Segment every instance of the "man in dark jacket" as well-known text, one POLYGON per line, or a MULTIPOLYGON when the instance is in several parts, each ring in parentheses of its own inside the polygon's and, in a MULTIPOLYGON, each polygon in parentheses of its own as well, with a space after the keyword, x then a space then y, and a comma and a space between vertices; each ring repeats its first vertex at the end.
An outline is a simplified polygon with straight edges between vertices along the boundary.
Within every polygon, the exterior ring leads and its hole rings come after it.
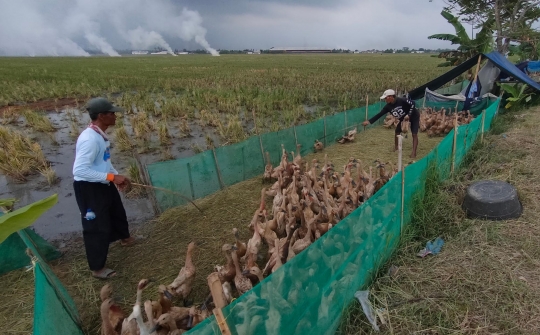
POLYGON ((401 125, 405 116, 409 116, 410 125, 413 141, 413 147, 411 155, 411 158, 416 158, 418 142, 418 135, 420 115, 413 101, 403 98, 396 97, 395 91, 391 89, 386 90, 381 98, 385 100, 386 104, 379 113, 367 121, 363 122, 364 127, 375 122, 381 117, 388 113, 390 113, 400 121, 395 131, 395 150, 398 150, 398 139, 397 135, 401 134, 402 130, 401 125))

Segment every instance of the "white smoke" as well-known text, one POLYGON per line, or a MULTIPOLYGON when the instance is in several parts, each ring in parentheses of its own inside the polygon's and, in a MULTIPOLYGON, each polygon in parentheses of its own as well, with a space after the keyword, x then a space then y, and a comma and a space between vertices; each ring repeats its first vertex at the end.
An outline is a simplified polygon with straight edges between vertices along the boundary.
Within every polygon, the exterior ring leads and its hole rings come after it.
POLYGON ((202 19, 198 12, 180 7, 171 0, 16 0, 0 0, 0 11, 3 15, 0 21, 0 55, 16 56, 20 55, 39 56, 89 56, 83 48, 97 48, 102 52, 111 56, 120 56, 113 46, 120 48, 149 49, 158 46, 167 50, 171 54, 175 54, 165 38, 180 38, 185 41, 193 40, 213 55, 219 55, 206 40, 206 30, 202 26, 202 19))
POLYGON ((152 46, 156 45, 161 47, 165 49, 172 55, 176 56, 173 51, 169 44, 164 40, 162 36, 154 31, 146 31, 141 27, 136 27, 138 28, 128 31, 126 35, 127 39, 130 43, 132 48, 141 49, 146 49, 152 46))

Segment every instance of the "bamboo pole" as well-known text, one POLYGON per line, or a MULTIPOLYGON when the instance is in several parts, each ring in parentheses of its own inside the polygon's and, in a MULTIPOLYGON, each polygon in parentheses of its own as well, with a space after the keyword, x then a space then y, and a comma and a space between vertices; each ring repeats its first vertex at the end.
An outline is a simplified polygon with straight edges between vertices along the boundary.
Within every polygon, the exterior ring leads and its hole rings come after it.
POLYGON ((482 59, 482 55, 479 55, 478 61, 477 63, 475 76, 473 82, 473 83, 476 82, 479 70, 480 64, 482 59))
POLYGON ((484 135, 485 119, 486 111, 485 109, 482 113, 481 126, 481 143, 485 142, 484 141, 484 135))
MULTIPOLYGON (((369 103, 369 95, 366 95, 366 100, 365 117, 365 121, 369 120, 368 119, 368 115, 369 103)), ((366 126, 364 126, 364 131, 366 128, 366 126)))
POLYGON ((212 151, 215 165, 217 172, 218 180, 220 184, 220 188, 222 191, 225 187, 222 177, 218 162, 217 156, 216 155, 215 148, 212 148, 212 151))
POLYGON ((231 335, 231 333, 221 308, 213 308, 213 313, 215 317, 220 331, 222 335, 231 335))
POLYGON ((327 138, 326 140, 327 135, 326 118, 326 113, 327 112, 323 111, 323 115, 324 129, 324 145, 326 148, 327 144, 327 138))
POLYGON ((458 127, 457 124, 457 115, 455 115, 454 120, 454 131, 453 138, 452 157, 451 170, 451 174, 453 174, 455 170, 455 160, 456 152, 458 127))
POLYGON ((422 108, 425 108, 426 96, 424 92, 423 103, 422 108))
POLYGON ((456 101, 455 112, 456 114, 458 111, 458 109, 459 101, 456 101))
POLYGON ((398 139, 398 161, 397 166, 399 172, 402 168, 402 151, 403 137, 400 133, 400 135, 397 135, 398 139))
POLYGON ((220 309, 226 306, 227 304, 226 300, 224 296, 222 285, 217 272, 212 272, 207 278, 207 282, 211 292, 214 303, 216 308, 220 308, 220 309))
MULTIPOLYGON (((151 188, 152 189, 166 192, 177 195, 184 199, 188 201, 202 213, 204 212, 192 201, 192 200, 185 196, 177 192, 173 191, 169 189, 159 187, 148 185, 141 184, 137 183, 131 183, 131 185, 136 186, 147 188, 151 188)), ((189 169, 188 172, 190 171, 189 169)))
POLYGON ((403 165, 401 168, 402 175, 401 173, 402 180, 401 178, 401 203, 400 222, 400 236, 404 235, 403 234, 404 220, 404 211, 405 201, 404 203, 405 197, 405 168, 403 165))
POLYGON ((263 161, 263 165, 264 167, 267 163, 265 157, 265 155, 262 140, 261 136, 259 133, 257 126, 256 118, 254 109, 252 109, 252 114, 254 122, 254 126, 255 132, 259 139, 260 148, 263 161))

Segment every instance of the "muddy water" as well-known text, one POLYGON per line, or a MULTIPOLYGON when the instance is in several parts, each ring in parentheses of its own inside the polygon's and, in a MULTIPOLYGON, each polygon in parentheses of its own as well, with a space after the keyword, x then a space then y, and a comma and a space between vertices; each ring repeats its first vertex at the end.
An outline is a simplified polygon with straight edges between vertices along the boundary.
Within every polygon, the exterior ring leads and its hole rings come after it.
MULTIPOLYGON (((52 166, 60 180, 57 184, 50 187, 46 185, 44 177, 38 174, 30 176, 26 183, 17 183, 0 174, 0 198, 18 198, 16 209, 37 201, 55 193, 58 194, 58 203, 35 222, 33 227, 36 232, 43 237, 50 240, 81 232, 80 216, 73 192, 72 168, 75 155, 75 147, 76 139, 70 136, 70 120, 65 110, 59 113, 49 113, 49 117, 58 130, 52 135, 32 132, 30 128, 26 128, 22 119, 15 128, 28 134, 37 140, 41 145, 46 158, 50 161, 52 166)), ((152 207, 148 199, 127 199, 122 195, 124 206, 126 210, 129 222, 133 224, 139 224, 155 216, 152 207)), ((122 173, 129 164, 129 157, 112 148, 112 162, 116 169, 122 173)), ((83 130, 90 120, 87 115, 77 115, 79 131, 83 130)), ((143 157, 148 163, 149 157, 143 157)))
MULTIPOLYGON (((91 120, 86 113, 70 107, 62 110, 50 111, 46 114, 57 130, 53 133, 36 132, 26 124, 22 116, 17 123, 9 126, 24 133, 40 143, 46 158, 51 164, 59 178, 59 182, 52 186, 47 185, 43 176, 36 174, 28 177, 28 181, 24 183, 18 183, 0 174, 0 198, 8 198, 12 197, 18 199, 16 209, 56 193, 59 197, 58 204, 37 220, 33 226, 36 232, 48 240, 61 239, 67 239, 81 232, 80 216, 73 192, 72 168, 75 152, 76 137, 70 134, 74 124, 79 132, 85 129, 91 120)), ((225 145, 216 128, 201 124, 196 115, 194 119, 188 120, 189 134, 182 133, 179 120, 167 120, 171 143, 166 147, 160 144, 157 129, 152 131, 148 147, 145 151, 140 153, 141 163, 149 164, 165 159, 177 159, 191 156, 203 150, 210 149, 208 139, 212 140, 214 146, 225 145)), ((122 195, 123 202, 130 223, 135 225, 146 221, 154 217, 153 207, 148 199, 128 199, 122 195)), ((106 131, 111 139, 111 157, 113 165, 120 173, 127 174, 127 168, 134 160, 132 153, 122 152, 116 148, 114 134, 114 127, 106 131)), ((254 133, 254 125, 252 115, 241 112, 239 116, 245 133, 248 137, 254 133)), ((133 130, 130 123, 131 115, 120 115, 120 120, 124 125, 133 143, 137 145, 133 130)), ((315 113, 316 109, 305 106, 305 110, 309 114, 315 113)), ((151 124, 158 124, 159 118, 150 118, 151 124)), ((225 115, 220 115, 221 121, 226 122, 225 115)))

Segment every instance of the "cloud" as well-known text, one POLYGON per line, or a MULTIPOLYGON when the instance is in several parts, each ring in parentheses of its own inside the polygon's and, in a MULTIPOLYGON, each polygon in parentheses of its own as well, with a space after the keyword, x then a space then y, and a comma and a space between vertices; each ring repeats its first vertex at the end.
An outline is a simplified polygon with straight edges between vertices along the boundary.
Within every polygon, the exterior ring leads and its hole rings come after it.
POLYGON ((357 49, 416 48, 444 48, 452 46, 447 41, 427 40, 427 36, 437 33, 453 33, 453 28, 439 14, 445 4, 440 0, 376 0, 258 0, 58 0, 0 0, 0 11, 4 15, 0 23, 0 55, 66 55, 83 56, 88 55, 82 48, 98 49, 110 55, 116 55, 115 49, 149 49, 158 46, 171 52, 175 48, 187 48, 202 47, 214 53, 213 47, 224 49, 265 49, 275 46, 304 46, 357 49))
POLYGON ((112 56, 119 56, 111 41, 118 46, 127 44, 129 47, 146 49, 160 46, 172 53, 172 49, 165 38, 177 38, 187 41, 193 40, 213 54, 218 54, 210 46, 206 39, 206 31, 202 26, 202 19, 199 13, 174 3, 169 0, 24 0, 12 1, 0 0, 0 7, 3 17, 0 21, 0 55, 42 55, 59 56, 63 55, 84 56, 88 55, 81 46, 96 48, 112 56))
POLYGON ((227 12, 217 13, 205 8, 204 13, 210 34, 209 41, 220 48, 268 48, 274 46, 296 46, 345 47, 352 49, 371 49, 400 48, 406 46, 417 48, 422 47, 433 48, 450 47, 450 43, 427 39, 428 35, 445 32, 452 33, 454 29, 439 15, 443 7, 442 2, 436 3, 414 0, 370 0, 350 1, 343 0, 332 2, 332 6, 325 4, 308 5, 306 1, 299 3, 267 1, 255 1, 243 2, 241 11, 235 12, 234 7, 227 12), (217 38, 215 32, 219 32, 217 38))

